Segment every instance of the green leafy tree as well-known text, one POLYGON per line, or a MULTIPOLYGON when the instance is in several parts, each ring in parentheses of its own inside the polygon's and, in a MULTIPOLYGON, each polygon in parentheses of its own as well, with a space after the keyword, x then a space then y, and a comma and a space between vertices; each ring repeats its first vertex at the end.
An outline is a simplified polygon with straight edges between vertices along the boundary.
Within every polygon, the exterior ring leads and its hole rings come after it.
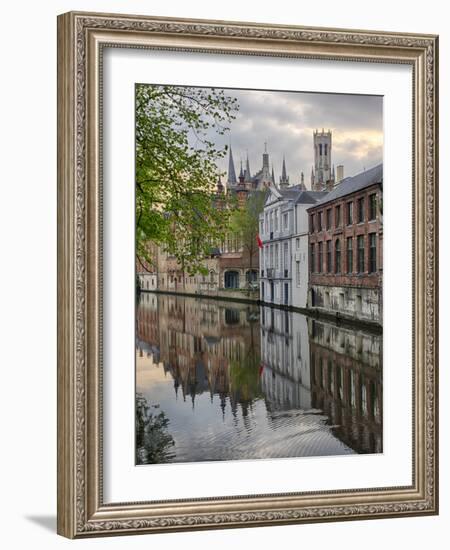
POLYGON ((239 208, 234 209, 232 214, 231 225, 232 230, 240 237, 244 251, 249 255, 249 267, 253 269, 253 261, 258 249, 258 244, 257 239, 259 232, 259 216, 263 209, 266 196, 266 191, 253 191, 244 204, 239 208))
POLYGON ((234 360, 230 362, 230 391, 237 401, 251 403, 255 400, 262 397, 260 377, 261 373, 261 359, 258 327, 254 323, 250 322, 249 331, 245 330, 246 344, 246 348, 243 357, 238 361, 234 360))
POLYGON ((218 148, 211 138, 214 134, 222 135, 229 130, 228 124, 235 118, 238 107, 236 99, 228 96, 220 89, 151 85, 137 85, 136 90, 136 253, 140 263, 155 263, 147 243, 151 241, 176 258, 182 269, 191 275, 205 270, 201 262, 211 254, 211 247, 222 241, 228 224, 230 211, 224 203, 224 198, 219 202, 216 195, 216 185, 219 175, 216 162, 226 155, 227 147, 218 148))

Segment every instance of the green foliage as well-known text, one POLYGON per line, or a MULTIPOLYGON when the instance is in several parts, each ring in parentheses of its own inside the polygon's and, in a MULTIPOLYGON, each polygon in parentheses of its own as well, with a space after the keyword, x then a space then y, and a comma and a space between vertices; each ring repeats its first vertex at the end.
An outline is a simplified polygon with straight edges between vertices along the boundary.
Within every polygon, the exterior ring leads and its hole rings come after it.
POLYGON ((211 253, 211 247, 222 240, 228 224, 229 209, 218 207, 215 194, 218 177, 217 161, 226 155, 227 146, 220 150, 210 138, 215 134, 222 135, 229 129, 226 125, 232 121, 238 108, 236 99, 226 96, 224 90, 214 89, 152 85, 137 85, 136 90, 136 253, 139 258, 152 264, 152 258, 146 243, 151 240, 177 259, 183 270, 190 274, 202 271, 202 261, 211 253))
POLYGON ((176 455, 173 453, 174 439, 167 431, 169 421, 166 417, 164 412, 156 413, 153 409, 158 409, 158 406, 151 407, 147 404, 147 400, 140 394, 136 394, 136 464, 149 464, 169 462, 176 455))
POLYGON ((250 337, 244 357, 238 361, 231 361, 230 366, 230 384, 231 382, 230 393, 239 394, 240 398, 249 402, 260 398, 263 394, 261 389, 260 376, 260 371, 261 359, 259 346, 255 340, 254 335, 254 331, 258 329, 252 325, 250 327, 250 337))
POLYGON ((244 205, 239 209, 234 210, 231 219, 231 229, 241 236, 243 248, 250 255, 250 267, 252 267, 252 259, 258 248, 257 239, 259 232, 259 216, 263 209, 266 196, 266 191, 253 191, 250 195, 244 205))

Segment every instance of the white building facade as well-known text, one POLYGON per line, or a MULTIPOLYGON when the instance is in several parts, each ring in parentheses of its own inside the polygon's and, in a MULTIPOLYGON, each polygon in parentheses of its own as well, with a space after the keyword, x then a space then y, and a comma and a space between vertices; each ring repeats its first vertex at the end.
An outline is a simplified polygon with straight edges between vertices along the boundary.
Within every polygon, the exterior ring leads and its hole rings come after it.
POLYGON ((292 282, 291 278, 292 260, 292 237, 294 225, 294 202, 299 193, 298 188, 279 189, 273 186, 269 188, 263 211, 260 215, 260 238, 262 242, 262 248, 260 248, 260 298, 262 302, 280 305, 292 305, 292 282))
POLYGON ((303 308, 307 307, 308 278, 309 274, 308 263, 308 214, 306 210, 327 193, 306 191, 299 186, 293 186, 285 188, 279 188, 271 186, 265 202, 264 209, 259 218, 260 226, 260 237, 262 244, 260 251, 260 300, 265 303, 303 308))

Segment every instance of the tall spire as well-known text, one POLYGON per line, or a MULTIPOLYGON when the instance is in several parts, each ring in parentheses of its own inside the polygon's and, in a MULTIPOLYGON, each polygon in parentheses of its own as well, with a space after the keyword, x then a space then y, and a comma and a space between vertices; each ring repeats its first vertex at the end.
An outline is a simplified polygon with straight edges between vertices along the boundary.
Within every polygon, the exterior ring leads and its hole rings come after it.
POLYGON ((300 186, 300 187, 302 190, 306 190, 306 187, 304 181, 304 175, 303 171, 301 171, 300 186))
POLYGON ((314 190, 315 177, 314 174, 314 167, 312 167, 311 172, 311 190, 314 190))
POLYGON ((229 151, 229 155, 228 176, 228 183, 231 184, 237 184, 235 168, 233 158, 231 145, 230 144, 229 151))
POLYGON ((246 171, 245 169, 246 175, 246 179, 249 181, 251 177, 250 167, 249 162, 248 150, 247 149, 246 167, 246 171))
POLYGON ((266 169, 268 173, 269 171, 269 155, 267 151, 267 142, 264 142, 263 164, 263 170, 266 169))
POLYGON ((287 186, 288 186, 289 182, 289 178, 287 175, 285 159, 285 157, 283 154, 282 173, 280 180, 280 185, 287 186))
POLYGON ((240 164, 240 168, 239 179, 244 178, 244 174, 243 167, 242 159, 241 158, 240 164))
POLYGON ((275 184, 275 179, 274 172, 273 163, 272 165, 272 183, 275 184))

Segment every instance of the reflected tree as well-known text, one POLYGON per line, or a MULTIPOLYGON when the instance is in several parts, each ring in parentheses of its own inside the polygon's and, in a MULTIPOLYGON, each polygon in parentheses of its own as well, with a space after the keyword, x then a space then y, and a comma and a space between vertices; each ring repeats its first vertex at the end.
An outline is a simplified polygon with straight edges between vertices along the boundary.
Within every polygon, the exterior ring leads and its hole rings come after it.
POLYGON ((173 438, 168 431, 169 420, 163 411, 158 411, 159 405, 150 406, 145 398, 142 394, 136 394, 136 464, 140 465, 145 464, 169 463, 175 456, 173 449, 175 443, 173 438))
POLYGON ((238 401, 251 402, 256 399, 262 397, 261 384, 260 386, 261 360, 259 342, 255 341, 254 332, 257 328, 252 323, 250 326, 250 333, 246 348, 245 355, 239 360, 230 361, 230 392, 238 401))

